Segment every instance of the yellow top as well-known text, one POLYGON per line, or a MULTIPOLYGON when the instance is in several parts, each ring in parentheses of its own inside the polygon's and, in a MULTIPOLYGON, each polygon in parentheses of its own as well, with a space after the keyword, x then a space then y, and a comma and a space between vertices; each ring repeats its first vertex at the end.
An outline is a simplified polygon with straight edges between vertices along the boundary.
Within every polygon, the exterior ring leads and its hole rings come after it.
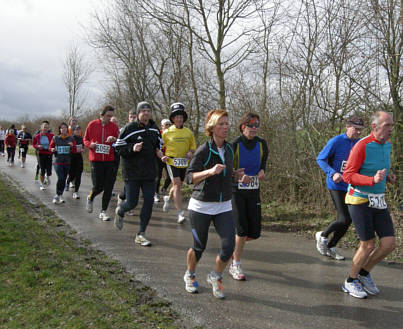
MULTIPOLYGON (((166 162, 170 165, 174 165, 174 158, 185 158, 187 154, 190 150, 195 151, 196 149, 196 144, 193 132, 189 129, 185 127, 179 129, 172 125, 171 127, 164 131, 162 135, 163 143, 163 147, 165 147, 165 155, 169 157, 169 160, 166 162)), ((180 166, 174 166, 177 167, 183 167, 182 165, 180 166)))

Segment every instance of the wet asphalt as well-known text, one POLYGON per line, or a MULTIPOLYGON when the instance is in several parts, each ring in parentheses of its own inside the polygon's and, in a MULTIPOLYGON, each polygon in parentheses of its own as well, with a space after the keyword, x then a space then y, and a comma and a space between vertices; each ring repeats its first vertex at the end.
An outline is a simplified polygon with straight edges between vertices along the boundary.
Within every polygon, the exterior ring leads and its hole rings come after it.
MULTIPOLYGON (((21 168, 17 159, 14 167, 8 167, 5 158, 0 157, 0 172, 15 181, 33 202, 42 202, 68 223, 81 238, 91 241, 92 247, 101 250, 121 263, 134 277, 155 290, 159 296, 169 301, 180 316, 177 324, 185 328, 199 326, 203 328, 349 328, 403 328, 403 264, 380 263, 372 272, 372 276, 381 291, 380 295, 362 300, 351 297, 341 291, 341 285, 350 269, 352 250, 340 250, 347 257, 345 261, 336 261, 317 253, 314 241, 288 233, 263 232, 261 239, 247 243, 242 263, 248 281, 241 282, 233 280, 225 270, 223 282, 226 300, 218 300, 214 298, 206 281, 206 275, 211 271, 219 246, 219 239, 212 225, 210 231, 208 244, 196 272, 199 288, 199 294, 190 294, 185 291, 183 277, 186 267, 186 252, 193 242, 188 220, 183 225, 176 224, 176 212, 172 209, 167 213, 162 212, 162 201, 154 205, 152 217, 146 233, 152 243, 152 247, 142 247, 134 243, 134 236, 138 230, 140 205, 136 207, 134 216, 126 216, 122 232, 114 229, 113 220, 104 223, 99 218, 101 195, 94 200, 94 211, 91 215, 85 211, 86 196, 90 188, 90 175, 83 175, 80 191, 81 200, 73 200, 71 191, 63 194, 66 203, 59 205, 52 204, 57 177, 53 175, 51 184, 46 191, 40 191, 38 183, 34 181, 35 156, 28 156, 26 168, 21 168)), ((112 219, 116 203, 116 196, 111 201, 108 212, 112 219)), ((117 183, 116 191, 120 190, 121 184, 117 183)))

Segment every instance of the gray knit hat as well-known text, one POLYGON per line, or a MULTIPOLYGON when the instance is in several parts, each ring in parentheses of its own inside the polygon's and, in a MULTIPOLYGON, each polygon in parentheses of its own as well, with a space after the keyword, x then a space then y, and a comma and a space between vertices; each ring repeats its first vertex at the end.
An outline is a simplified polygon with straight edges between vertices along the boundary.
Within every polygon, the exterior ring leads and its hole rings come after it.
POLYGON ((148 102, 144 101, 143 101, 139 103, 138 102, 137 109, 137 114, 141 111, 145 109, 147 109, 152 110, 151 106, 148 102))

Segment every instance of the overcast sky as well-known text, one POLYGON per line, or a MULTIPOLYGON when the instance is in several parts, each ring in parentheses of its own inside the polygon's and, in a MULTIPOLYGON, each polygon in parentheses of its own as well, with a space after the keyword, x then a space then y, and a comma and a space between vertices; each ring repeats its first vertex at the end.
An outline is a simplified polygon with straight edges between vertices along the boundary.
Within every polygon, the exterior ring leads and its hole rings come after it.
MULTIPOLYGON (((100 1, 90 0, 0 0, 0 38, 1 42, 0 63, 0 120, 12 120, 27 115, 31 117, 43 114, 59 114, 68 109, 67 95, 63 81, 63 69, 64 59, 67 50, 72 43, 76 42, 82 51, 90 55, 87 60, 95 57, 82 39, 83 31, 82 25, 88 26, 91 14, 100 1)), ((95 73, 85 88, 88 94, 87 101, 87 106, 95 106, 102 99, 103 81, 99 82, 100 73, 95 73)))

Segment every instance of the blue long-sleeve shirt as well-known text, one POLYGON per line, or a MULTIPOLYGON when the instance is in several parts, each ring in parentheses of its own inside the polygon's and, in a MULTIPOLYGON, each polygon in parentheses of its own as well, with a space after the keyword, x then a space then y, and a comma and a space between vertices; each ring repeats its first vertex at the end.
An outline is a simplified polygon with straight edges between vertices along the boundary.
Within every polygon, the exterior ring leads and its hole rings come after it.
POLYGON ((354 140, 350 140, 345 133, 344 134, 338 135, 329 140, 325 147, 321 151, 317 156, 316 161, 320 167, 326 174, 326 181, 328 189, 333 190, 340 190, 347 191, 347 184, 343 180, 339 183, 335 183, 332 178, 335 173, 343 174, 346 163, 351 150, 355 144, 360 140, 358 139, 354 140))

